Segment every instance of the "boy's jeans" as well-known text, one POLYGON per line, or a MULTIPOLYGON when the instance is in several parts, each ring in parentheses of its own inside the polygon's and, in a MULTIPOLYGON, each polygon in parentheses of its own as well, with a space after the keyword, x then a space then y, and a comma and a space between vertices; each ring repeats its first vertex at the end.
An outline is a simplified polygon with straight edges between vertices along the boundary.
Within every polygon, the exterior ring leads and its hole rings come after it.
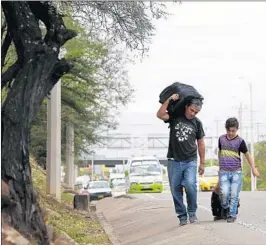
POLYGON ((167 168, 168 172, 169 182, 174 203, 175 209, 177 215, 180 220, 187 220, 187 212, 190 218, 191 217, 195 216, 196 211, 197 207, 197 189, 196 185, 197 167, 197 161, 185 162, 177 162, 173 160, 169 160, 167 168), (188 206, 187 211, 183 201, 183 186, 186 189, 187 201, 188 206))
POLYGON ((219 175, 220 195, 221 205, 223 209, 228 209, 229 207, 229 216, 234 217, 238 216, 237 215, 237 209, 239 197, 239 195, 242 185, 242 172, 241 170, 233 172, 229 172, 220 170, 219 175))

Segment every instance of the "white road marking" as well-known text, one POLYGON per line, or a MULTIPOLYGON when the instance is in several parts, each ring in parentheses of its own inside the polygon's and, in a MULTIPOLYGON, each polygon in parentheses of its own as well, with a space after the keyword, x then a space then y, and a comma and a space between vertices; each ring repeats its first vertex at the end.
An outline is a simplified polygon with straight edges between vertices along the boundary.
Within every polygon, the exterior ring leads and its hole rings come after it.
MULTIPOLYGON (((236 223, 237 224, 249 229, 251 229, 251 230, 259 232, 263 234, 266 234, 266 231, 260 228, 259 228, 252 224, 247 223, 241 220, 237 220, 236 223)), ((146 193, 146 196, 152 199, 160 201, 170 201, 173 199, 161 199, 154 196, 148 193, 146 193)), ((210 213, 212 213, 211 209, 204 206, 198 204, 198 207, 210 213)))

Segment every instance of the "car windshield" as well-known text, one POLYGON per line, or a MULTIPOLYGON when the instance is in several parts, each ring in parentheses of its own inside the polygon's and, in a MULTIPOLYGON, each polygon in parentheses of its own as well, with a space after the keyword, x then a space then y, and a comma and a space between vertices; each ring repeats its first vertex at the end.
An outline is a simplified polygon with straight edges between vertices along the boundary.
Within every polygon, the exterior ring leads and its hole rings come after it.
POLYGON ((107 182, 90 182, 88 186, 89 189, 104 188, 109 188, 109 186, 107 182))
POLYGON ((155 160, 145 160, 141 161, 134 161, 131 163, 130 172, 131 175, 160 175, 161 173, 161 168, 159 163, 155 160))
POLYGON ((204 177, 217 177, 218 175, 218 173, 219 169, 217 168, 205 168, 204 175, 204 177))

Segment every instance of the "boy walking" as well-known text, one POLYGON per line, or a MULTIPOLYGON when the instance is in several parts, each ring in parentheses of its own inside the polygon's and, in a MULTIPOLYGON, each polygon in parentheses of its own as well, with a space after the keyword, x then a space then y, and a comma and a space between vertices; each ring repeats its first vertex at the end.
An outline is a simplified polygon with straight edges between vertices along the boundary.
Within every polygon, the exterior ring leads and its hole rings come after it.
POLYGON ((237 210, 239 195, 242 185, 242 168, 240 155, 242 152, 245 156, 251 168, 253 175, 257 177, 260 175, 249 153, 245 141, 236 134, 239 128, 239 121, 235 118, 229 118, 226 122, 226 134, 221 136, 218 141, 219 149, 219 164, 220 168, 219 175, 219 193, 222 209, 222 217, 227 220, 228 223, 231 223, 235 221, 237 216, 237 210))

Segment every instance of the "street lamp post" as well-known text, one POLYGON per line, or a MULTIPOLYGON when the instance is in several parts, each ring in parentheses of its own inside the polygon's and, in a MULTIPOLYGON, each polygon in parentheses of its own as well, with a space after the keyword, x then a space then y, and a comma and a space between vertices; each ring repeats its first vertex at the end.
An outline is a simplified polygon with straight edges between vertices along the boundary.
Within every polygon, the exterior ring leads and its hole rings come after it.
MULTIPOLYGON (((251 156, 255 161, 254 154, 254 140, 253 119, 253 102, 252 89, 252 85, 250 82, 249 86, 250 92, 250 132, 251 130, 250 137, 250 150, 251 156)), ((251 172, 251 191, 255 191, 256 189, 256 177, 253 176, 252 171, 251 172)))
POLYGON ((94 154, 92 154, 92 160, 91 164, 92 162, 91 167, 92 165, 91 174, 91 179, 93 182, 94 178, 93 179, 94 175, 94 154))
MULTIPOLYGON (((250 153, 253 160, 255 160, 254 153, 254 135, 253 118, 253 99, 252 90, 252 86, 251 82, 249 82, 249 86, 250 100, 250 153)), ((256 177, 253 176, 252 171, 251 172, 251 191, 255 191, 256 189, 256 181, 257 183, 256 177)), ((245 80, 245 78, 243 77, 239 77, 239 79, 241 79, 245 80)))

